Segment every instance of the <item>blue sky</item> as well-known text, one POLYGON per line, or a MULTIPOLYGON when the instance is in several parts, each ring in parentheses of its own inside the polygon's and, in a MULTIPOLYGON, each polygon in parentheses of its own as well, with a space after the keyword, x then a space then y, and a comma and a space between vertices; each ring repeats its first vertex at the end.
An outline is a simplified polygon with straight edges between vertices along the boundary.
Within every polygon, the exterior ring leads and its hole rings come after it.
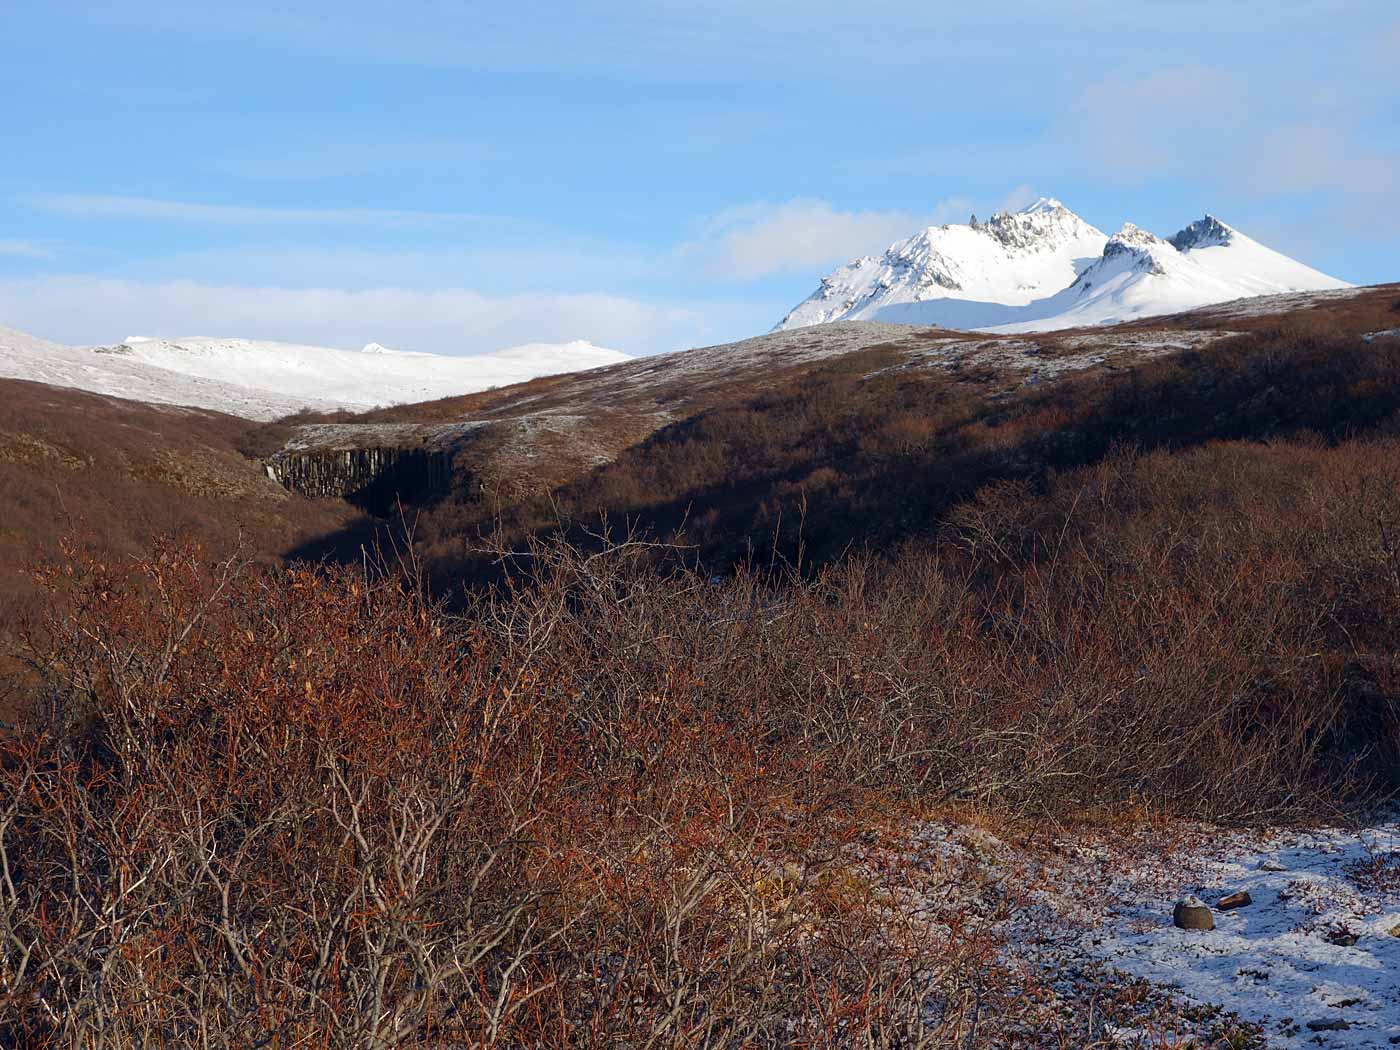
POLYGON ((415 2, 204 3, 199 0, 0 0, 0 142, 0 324, 68 342, 110 341, 131 334, 215 334, 467 353, 531 341, 582 338, 637 354, 737 338, 768 329, 833 266, 927 225, 1054 195, 1106 231, 1129 219, 1166 236, 1206 211, 1317 267, 1357 283, 1400 279, 1400 12, 1388 2, 1018 2, 994 4, 774 2, 499 3, 415 2))

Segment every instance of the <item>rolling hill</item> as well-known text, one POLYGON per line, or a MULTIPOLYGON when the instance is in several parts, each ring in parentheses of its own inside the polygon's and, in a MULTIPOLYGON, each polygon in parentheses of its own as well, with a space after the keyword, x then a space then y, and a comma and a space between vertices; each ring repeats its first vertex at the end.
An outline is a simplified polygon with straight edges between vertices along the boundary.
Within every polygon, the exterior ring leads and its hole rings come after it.
POLYGON ((454 356, 396 351, 371 343, 360 352, 259 340, 203 337, 160 339, 133 336, 113 346, 69 347, 0 328, 0 377, 24 379, 151 403, 199 407, 252 419, 269 420, 305 409, 362 411, 377 406, 425 400, 520 382, 536 376, 585 369, 627 360, 626 355, 581 340, 562 344, 531 344, 478 356, 454 356))

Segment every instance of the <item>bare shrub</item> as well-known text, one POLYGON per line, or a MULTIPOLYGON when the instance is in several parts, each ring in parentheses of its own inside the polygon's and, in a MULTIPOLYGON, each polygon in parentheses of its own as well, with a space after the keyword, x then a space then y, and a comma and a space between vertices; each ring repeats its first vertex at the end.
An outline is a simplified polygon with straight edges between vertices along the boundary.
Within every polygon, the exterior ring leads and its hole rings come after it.
MULTIPOLYGON (((187 550, 163 549, 130 573, 76 554, 42 571, 54 610, 29 658, 43 685, 38 719, 0 748, 0 1043, 27 1046, 471 1046, 954 1045, 981 1004, 963 989, 994 987, 988 944, 936 915, 906 916, 922 933, 901 936, 887 905, 826 873, 861 828, 861 791, 839 775, 843 751, 791 745, 839 729, 776 706, 764 683, 740 683, 721 663, 771 622, 770 596, 752 580, 716 589, 702 576, 647 568, 643 548, 624 545, 595 556, 540 549, 530 589, 485 594, 462 619, 447 618, 417 588, 385 575, 207 566, 187 550)), ((783 653, 760 644, 762 660, 786 664, 783 653)))
MULTIPOLYGON (((1285 443, 1208 443, 1182 451, 1117 446, 1097 463, 1039 479, 1001 480, 957 507, 936 537, 806 570, 782 566, 712 575, 690 550, 594 536, 586 547, 537 540, 497 557, 497 585, 466 591, 451 611, 430 598, 410 556, 402 570, 256 567, 166 545, 135 564, 68 550, 35 574, 44 596, 24 652, 30 721, 0 742, 0 1046, 1012 1046, 1035 1026, 1026 979, 1005 969, 989 926, 929 897, 891 894, 864 862, 870 837, 944 807, 969 806, 1035 826, 1146 813, 1254 821, 1315 815, 1374 798, 1400 781, 1400 443, 1391 437, 1329 443, 1304 434, 1285 443)), ((798 498, 838 487, 797 482, 798 498)))

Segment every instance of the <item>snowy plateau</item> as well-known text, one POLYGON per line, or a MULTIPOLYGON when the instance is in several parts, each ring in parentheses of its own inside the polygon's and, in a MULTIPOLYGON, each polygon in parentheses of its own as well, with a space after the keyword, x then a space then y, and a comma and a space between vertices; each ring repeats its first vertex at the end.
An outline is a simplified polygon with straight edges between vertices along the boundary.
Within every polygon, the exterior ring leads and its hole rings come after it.
POLYGON ((356 351, 246 339, 201 337, 165 339, 131 336, 113 346, 68 347, 0 327, 0 378, 22 379, 144 402, 204 408, 257 420, 269 420, 305 409, 361 411, 385 405, 432 400, 522 382, 539 376, 583 370, 629 360, 627 355, 580 340, 561 344, 530 344, 472 357, 396 351, 373 342, 356 351))
POLYGON ((1349 288, 1348 284, 1271 250, 1208 214, 1166 240, 1128 223, 1110 237, 1083 220, 1055 199, 1043 198, 1018 212, 1000 212, 984 222, 930 227, 889 247, 882 256, 860 258, 824 277, 817 291, 791 311, 776 328, 791 329, 840 320, 866 320, 1012 333, 1102 325, 1179 312, 1212 304, 1277 293, 1349 288))

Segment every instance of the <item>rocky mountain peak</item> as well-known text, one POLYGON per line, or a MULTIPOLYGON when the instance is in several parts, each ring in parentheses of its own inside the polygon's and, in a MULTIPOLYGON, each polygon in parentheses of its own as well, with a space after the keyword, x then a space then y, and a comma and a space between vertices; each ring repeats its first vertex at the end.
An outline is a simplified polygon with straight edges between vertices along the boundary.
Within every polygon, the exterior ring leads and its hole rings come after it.
POLYGON ((1032 249, 1062 244, 1093 229, 1058 200, 1042 197, 1032 204, 1015 212, 1002 211, 995 214, 985 223, 974 224, 973 228, 990 236, 1009 249, 1032 249))
POLYGON ((1160 275, 1166 271, 1159 256, 1162 251, 1175 252, 1173 246, 1160 238, 1130 222, 1125 222, 1121 228, 1110 237, 1103 251, 1103 262, 1133 256, 1137 267, 1146 272, 1160 275))
POLYGON ((1202 219, 1193 222, 1168 240, 1178 251, 1184 252, 1197 248, 1230 245, 1236 231, 1207 213, 1202 219))
POLYGON ((823 278, 817 291, 788 313, 778 327, 794 328, 841 319, 941 325, 960 329, 1044 330, 1168 313, 1209 303, 1285 292, 1347 288, 1348 284, 1265 247, 1208 214, 1166 241, 1128 222, 1110 238, 1053 198, 1043 197, 1016 211, 1000 211, 989 219, 926 228, 891 246, 883 255, 854 261, 823 278))

